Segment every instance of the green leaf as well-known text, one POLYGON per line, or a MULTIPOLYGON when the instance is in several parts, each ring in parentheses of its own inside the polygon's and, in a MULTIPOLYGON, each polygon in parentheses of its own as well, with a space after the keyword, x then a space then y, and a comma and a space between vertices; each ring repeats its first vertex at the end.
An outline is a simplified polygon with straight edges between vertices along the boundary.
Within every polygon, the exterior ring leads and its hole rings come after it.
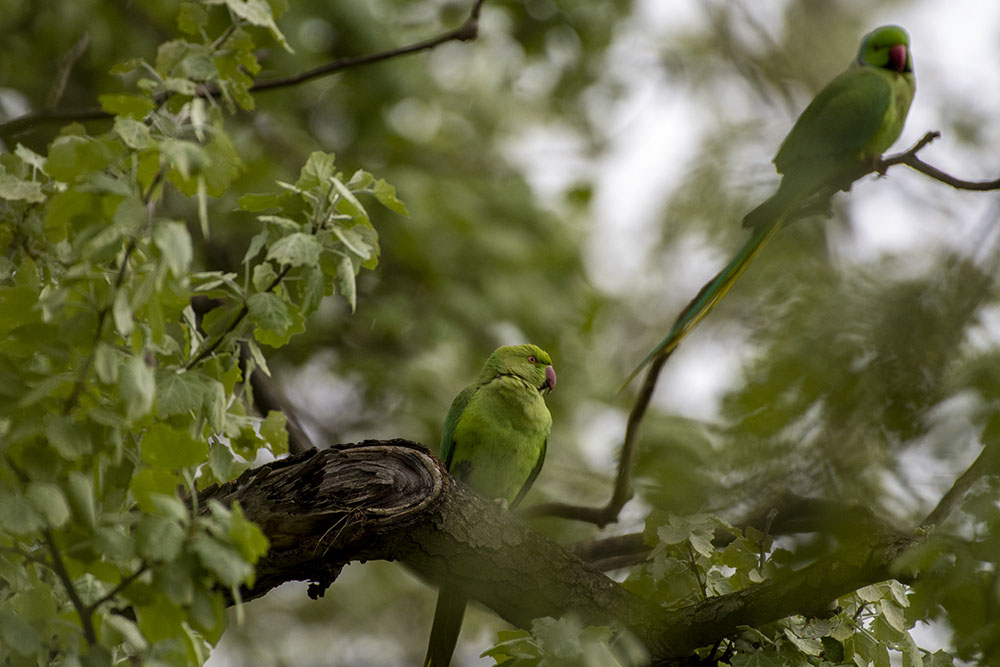
POLYGON ((265 28, 270 31, 272 37, 290 53, 294 52, 279 29, 272 14, 270 6, 265 0, 224 0, 225 3, 234 14, 253 25, 265 28))
POLYGON ((161 642, 177 638, 178 630, 187 619, 183 610, 170 600, 168 596, 159 595, 155 597, 152 604, 138 606, 138 625, 144 636, 151 642, 161 642))
POLYGON ((130 535, 126 535, 123 527, 100 525, 94 529, 94 547, 102 556, 105 560, 122 562, 133 559, 135 555, 135 544, 130 535))
POLYGON ((14 152, 24 163, 41 172, 45 173, 45 157, 28 148, 22 144, 18 143, 14 152))
POLYGON ((114 130, 129 148, 138 150, 146 148, 150 143, 150 134, 148 126, 144 123, 138 120, 124 116, 116 116, 114 122, 114 130))
POLYGON ((299 178, 294 186, 305 191, 312 191, 328 183, 330 178, 335 175, 335 157, 333 153, 312 152, 301 170, 299 178))
POLYGON ((124 148, 108 139, 93 138, 70 135, 65 135, 55 139, 50 146, 46 162, 48 171, 51 177, 57 180, 69 183, 84 175, 101 171, 113 162, 124 148))
POLYGON ((286 425, 287 421, 285 414, 279 411, 270 410, 261 424, 260 429, 261 435, 268 444, 272 452, 276 455, 280 455, 288 452, 288 433, 286 425))
POLYGON ((9 174, 0 174, 0 199, 11 201, 25 201, 31 203, 41 203, 46 201, 46 197, 42 190, 40 183, 32 181, 23 180, 9 174))
POLYGON ((322 271, 314 267, 307 267, 300 273, 299 291, 300 289, 300 306, 304 314, 308 315, 316 310, 325 294, 326 286, 326 282, 322 271))
POLYGON ((368 245, 362 235, 353 229, 347 229, 334 227, 333 231, 336 236, 346 247, 363 260, 369 259, 372 255, 372 247, 368 245))
POLYGON ((252 273, 252 283, 254 288, 263 293, 267 292, 274 284, 277 274, 274 269, 273 265, 269 262, 265 261, 255 266, 252 273))
POLYGON ((857 590, 856 593, 861 600, 871 603, 882 599, 882 594, 878 587, 874 585, 867 585, 857 590))
POLYGON ((255 341, 251 339, 248 343, 252 357, 257 366, 266 376, 270 377, 270 371, 265 356, 255 341))
POLYGON ((352 218, 363 220, 365 222, 369 222, 368 214, 361 203, 356 197, 336 176, 332 176, 330 180, 341 197, 342 198, 338 204, 338 209, 342 212, 352 216, 352 218))
POLYGON ((265 230, 252 237, 246 253, 242 259, 242 263, 246 264, 252 259, 257 256, 269 240, 269 234, 267 230, 265 230))
POLYGON ((90 477, 78 470, 74 470, 69 473, 67 481, 66 495, 75 517, 86 526, 93 529, 96 524, 97 513, 93 483, 90 477))
POLYGON ((822 643, 819 639, 813 638, 805 638, 799 637, 796 633, 786 627, 783 632, 788 639, 798 650, 807 655, 812 656, 821 656, 823 649, 822 643))
POLYGON ((62 456, 69 461, 76 461, 92 450, 92 444, 89 433, 85 429, 81 429, 73 419, 61 415, 49 414, 44 417, 44 430, 46 438, 51 446, 62 456))
POLYGON ((168 562, 177 559, 182 550, 186 536, 184 529, 176 522, 165 517, 147 514, 142 517, 135 528, 136 549, 142 557, 155 562, 168 562))
POLYGON ((195 589, 194 595, 190 607, 190 615, 189 620, 194 628, 213 644, 218 642, 225 628, 226 614, 226 608, 221 595, 207 591, 200 587, 195 589))
POLYGON ((900 632, 905 632, 908 627, 904 614, 901 608, 893 602, 885 599, 879 600, 879 606, 882 617, 892 628, 900 632))
POLYGON ((293 323, 286 303, 277 295, 271 292, 259 292, 252 295, 248 300, 248 313, 251 319, 260 330, 275 332, 285 332, 293 323))
MULTIPOLYGON (((11 648, 16 653, 22 656, 29 657, 34 656, 41 648, 40 638, 34 627, 22 618, 0 607, 0 636, 3 640, 3 645, 11 648)), ((22 664, 31 664, 26 662, 22 664)))
POLYGON ((218 443, 214 443, 210 445, 209 454, 209 467, 212 473, 218 480, 223 481, 229 480, 233 470, 234 457, 231 451, 227 446, 218 443))
POLYGON ((5 336, 19 327, 37 321, 40 317, 40 310, 38 302, 38 295, 34 290, 24 287, 0 287, 0 312, 4 313, 0 320, 0 337, 5 336))
POLYGON ((379 179, 375 182, 374 189, 374 195, 381 204, 392 211, 404 216, 408 216, 409 214, 404 202, 397 198, 395 187, 386 182, 384 179, 379 179))
POLYGON ((135 623, 121 615, 114 613, 109 613, 104 616, 104 627, 111 629, 118 633, 127 645, 128 644, 134 651, 145 651, 148 647, 148 643, 135 623))
POLYGON ((282 235, 300 230, 304 225, 288 217, 276 215, 259 215, 257 219, 271 226, 278 233, 282 235))
POLYGON ((43 527, 42 517, 28 499, 20 494, 12 492, 0 486, 0 526, 7 532, 14 535, 26 535, 36 531, 43 527))
POLYGON ((246 519, 238 503, 232 505, 232 513, 230 518, 229 535, 230 540, 245 560, 250 563, 254 563, 267 552, 269 544, 266 537, 259 527, 246 519))
POLYGON ((125 403, 127 420, 135 420, 149 413, 153 405, 155 394, 156 385, 153 371, 140 356, 134 356, 128 358, 122 366, 119 375, 120 393, 125 403))
POLYGON ((192 35, 198 35, 203 28, 207 25, 209 18, 208 13, 200 4, 193 2, 185 2, 181 4, 177 21, 178 29, 183 32, 192 35))
POLYGON ((174 469, 197 465, 204 462, 208 455, 208 447, 205 442, 191 437, 186 430, 175 430, 164 424, 160 423, 152 425, 146 432, 141 442, 141 457, 144 462, 154 467, 174 469))
POLYGON ((285 191, 275 193, 250 193, 240 196, 237 200, 238 206, 243 210, 251 212, 257 212, 280 207, 283 201, 287 199, 288 195, 285 191))
POLYGON ((356 301, 357 297, 354 266, 350 258, 345 256, 340 259, 338 268, 337 277, 338 289, 340 293, 348 302, 353 313, 356 309, 356 301))
POLYGON ((153 228, 152 236, 154 243, 161 253, 171 273, 178 278, 185 277, 190 268, 193 255, 192 240, 185 224, 177 221, 158 221, 153 228))
POLYGON ((57 484, 42 482, 32 482, 27 486, 26 496, 44 518, 49 527, 58 528, 65 524, 70 515, 70 508, 62 491, 57 484))
POLYGON ((120 333, 123 338, 127 338, 133 330, 134 323, 130 306, 128 296, 124 289, 118 289, 115 293, 112 310, 112 315, 116 330, 120 333))
POLYGON ((266 258, 276 260, 282 265, 300 266, 307 265, 311 266, 317 264, 323 248, 314 235, 297 232, 276 240, 268 250, 266 258))
POLYGON ((129 489, 135 498, 139 506, 143 511, 150 512, 156 511, 157 507, 154 499, 156 495, 170 495, 174 493, 178 483, 177 477, 166 470, 147 467, 137 472, 129 483, 129 489))
POLYGON ((205 391, 204 378, 195 371, 185 371, 179 372, 168 370, 163 370, 156 373, 157 384, 156 399, 157 415, 161 418, 179 414, 190 414, 197 415, 204 401, 205 391))
POLYGON ((155 107, 155 103, 148 96, 132 94, 103 94, 98 96, 98 100, 103 110, 111 114, 136 119, 142 119, 155 107))
POLYGON ((204 533, 199 533, 192 539, 191 548, 198 557, 203 566, 214 574, 220 582, 227 586, 238 586, 253 574, 253 567, 234 548, 204 533))

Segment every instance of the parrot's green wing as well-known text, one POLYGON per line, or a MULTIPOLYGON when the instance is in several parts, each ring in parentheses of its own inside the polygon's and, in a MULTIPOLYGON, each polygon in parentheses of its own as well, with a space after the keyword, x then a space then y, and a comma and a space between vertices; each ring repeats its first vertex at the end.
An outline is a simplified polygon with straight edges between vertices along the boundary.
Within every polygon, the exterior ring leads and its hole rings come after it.
POLYGON ((454 448, 454 435, 455 427, 458 421, 472 397, 481 385, 479 382, 465 387, 454 399, 447 414, 443 429, 439 453, 439 457, 450 470, 454 448))
POLYGON ((778 173, 788 176, 792 170, 820 162, 827 158, 856 158, 858 154, 872 152, 881 153, 886 147, 880 149, 871 145, 878 136, 892 102, 893 90, 891 83, 882 72, 874 68, 860 68, 854 67, 844 72, 831 81, 805 109, 783 142, 774 160, 778 173))
POLYGON ((515 497, 511 502, 509 506, 510 510, 516 508, 532 486, 535 480, 538 476, 542 468, 547 450, 548 438, 546 438, 542 445, 540 453, 537 460, 526 481, 515 497))

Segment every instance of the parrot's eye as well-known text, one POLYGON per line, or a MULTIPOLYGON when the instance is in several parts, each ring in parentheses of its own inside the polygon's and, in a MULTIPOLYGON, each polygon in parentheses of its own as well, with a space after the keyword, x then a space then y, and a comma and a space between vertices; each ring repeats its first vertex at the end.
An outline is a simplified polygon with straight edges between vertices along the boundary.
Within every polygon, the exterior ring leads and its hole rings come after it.
POLYGON ((527 359, 529 363, 533 364, 537 363, 537 360, 535 356, 533 355, 532 355, 527 358, 527 359))

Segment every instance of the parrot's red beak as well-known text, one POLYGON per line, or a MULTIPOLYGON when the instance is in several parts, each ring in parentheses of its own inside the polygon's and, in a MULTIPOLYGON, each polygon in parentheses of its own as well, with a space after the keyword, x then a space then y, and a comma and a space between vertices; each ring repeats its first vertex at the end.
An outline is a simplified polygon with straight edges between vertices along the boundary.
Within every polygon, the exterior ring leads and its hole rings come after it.
POLYGON ((906 45, 898 44, 891 47, 889 51, 889 57, 891 68, 899 72, 905 72, 907 67, 908 54, 906 45))
POLYGON ((552 366, 546 366, 545 373, 546 380, 539 389, 540 392, 545 391, 551 391, 556 386, 557 380, 555 371, 552 366))

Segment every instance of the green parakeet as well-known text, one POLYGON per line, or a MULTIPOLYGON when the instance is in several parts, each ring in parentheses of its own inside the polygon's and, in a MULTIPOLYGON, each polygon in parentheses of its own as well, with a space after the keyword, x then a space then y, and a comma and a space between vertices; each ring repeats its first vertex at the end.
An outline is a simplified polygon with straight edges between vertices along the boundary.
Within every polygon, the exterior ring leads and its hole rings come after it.
POLYGON ((890 25, 877 28, 863 38, 856 58, 847 69, 823 88, 802 113, 781 145, 773 161, 783 178, 776 193, 744 217, 743 226, 753 228, 752 236, 725 268, 707 283, 681 314, 668 334, 628 377, 626 385, 657 355, 670 352, 730 289, 749 264, 792 212, 808 202, 823 204, 837 191, 849 189, 854 180, 871 171, 878 159, 900 136, 916 88, 908 34, 902 27, 890 25))
MULTIPOLYGON (((510 508, 516 507, 539 474, 545 455, 551 424, 551 417, 543 397, 556 386, 556 377, 549 354, 533 344, 499 347, 488 358, 477 381, 463 389, 453 401, 444 423, 440 454, 450 473, 484 496, 504 500, 510 508)), ((440 590, 424 665, 428 667, 445 667, 449 665, 461 626, 467 599, 465 592, 454 585, 443 583, 440 590)))

